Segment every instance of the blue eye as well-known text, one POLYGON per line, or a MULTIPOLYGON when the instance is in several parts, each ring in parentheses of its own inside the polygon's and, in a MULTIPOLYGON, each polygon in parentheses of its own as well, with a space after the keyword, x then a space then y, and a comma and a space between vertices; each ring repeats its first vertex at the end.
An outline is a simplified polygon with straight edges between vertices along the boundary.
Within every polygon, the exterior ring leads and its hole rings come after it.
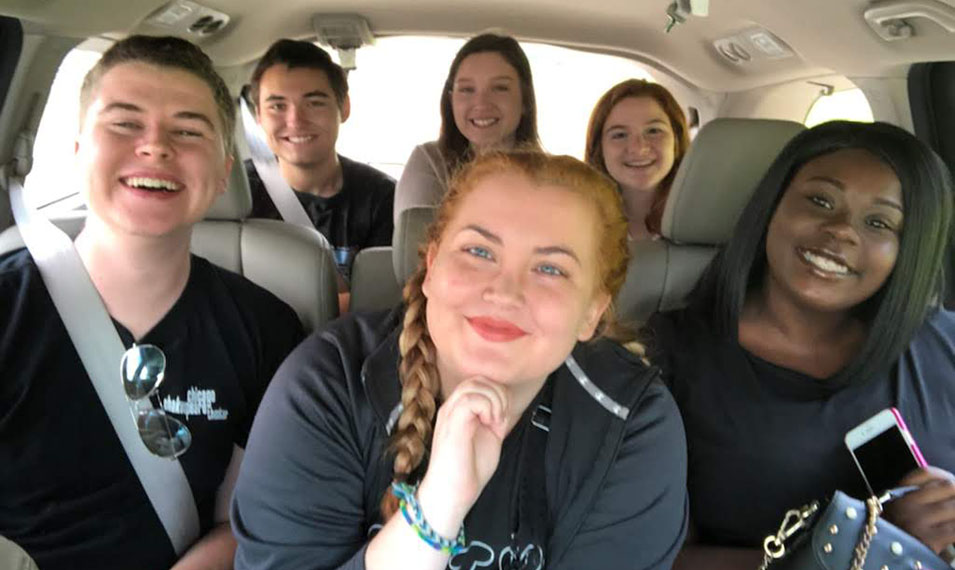
POLYGON ((542 264, 537 267, 537 271, 545 275, 559 277, 566 277, 566 273, 560 268, 554 265, 550 264, 542 264))
POLYGON ((494 258, 491 253, 488 249, 478 246, 470 246, 463 249, 471 255, 477 257, 490 260, 494 258))
POLYGON ((186 137, 201 137, 202 133, 196 131, 181 129, 176 131, 176 134, 186 137))

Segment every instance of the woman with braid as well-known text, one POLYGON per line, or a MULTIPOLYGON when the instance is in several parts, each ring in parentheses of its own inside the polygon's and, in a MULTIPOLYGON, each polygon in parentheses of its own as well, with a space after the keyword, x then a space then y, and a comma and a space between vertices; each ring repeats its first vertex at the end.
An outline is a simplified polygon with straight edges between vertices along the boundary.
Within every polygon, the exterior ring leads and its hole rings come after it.
POLYGON ((627 224, 614 183, 575 159, 526 151, 481 155, 455 177, 422 252, 422 265, 404 288, 404 305, 385 315, 352 314, 311 335, 282 365, 259 408, 235 491, 232 520, 239 544, 237 569, 478 569, 669 568, 682 542, 687 524, 685 439, 679 413, 655 370, 641 358, 642 348, 615 328, 611 301, 622 285, 627 265, 627 224))

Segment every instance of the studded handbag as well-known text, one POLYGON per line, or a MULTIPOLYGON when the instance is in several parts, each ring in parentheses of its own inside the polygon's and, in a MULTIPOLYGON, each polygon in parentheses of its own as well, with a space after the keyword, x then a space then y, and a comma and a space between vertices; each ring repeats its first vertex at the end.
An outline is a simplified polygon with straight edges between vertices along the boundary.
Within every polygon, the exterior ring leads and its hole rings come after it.
POLYGON ((950 570, 950 566, 926 545, 914 537, 882 518, 882 500, 873 496, 864 503, 837 490, 827 504, 813 503, 787 512, 778 532, 764 539, 764 559, 759 570, 806 570, 950 570))

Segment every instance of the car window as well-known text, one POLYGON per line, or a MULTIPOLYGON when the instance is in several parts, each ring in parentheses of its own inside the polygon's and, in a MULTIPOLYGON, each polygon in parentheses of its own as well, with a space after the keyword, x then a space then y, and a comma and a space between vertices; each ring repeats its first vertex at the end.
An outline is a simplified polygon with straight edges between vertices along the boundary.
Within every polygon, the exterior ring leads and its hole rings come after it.
MULTIPOLYGON (((424 37, 395 37, 379 39, 374 46, 362 48, 357 55, 357 69, 349 74, 352 109, 352 118, 342 127, 338 148, 342 154, 365 161, 397 177, 415 145, 437 138, 440 125, 439 100, 449 66, 465 39, 424 37)), ((537 43, 521 42, 531 64, 538 109, 538 129, 545 148, 550 152, 583 157, 585 132, 591 109, 602 94, 613 85, 627 78, 652 79, 648 71, 633 60, 537 43)))
POLYGON ((872 110, 867 99, 861 89, 853 88, 834 92, 828 95, 823 94, 815 101, 809 110, 804 122, 808 128, 831 120, 847 120, 863 122, 870 122, 874 120, 872 110))
MULTIPOLYGON (((349 74, 351 116, 341 128, 337 148, 342 155, 371 164, 397 178, 415 145, 437 138, 440 124, 439 99, 447 71, 454 56, 465 40, 456 38, 403 36, 379 38, 374 46, 363 47, 357 54, 357 68, 349 74)), ((591 109, 601 95, 613 85, 627 78, 652 79, 650 73, 636 61, 620 57, 587 52, 550 45, 522 42, 532 67, 537 98, 539 131, 545 147, 550 152, 583 157, 585 132, 591 109)), ((36 204, 57 211, 73 209, 80 205, 71 171, 74 138, 78 128, 78 93, 83 77, 99 58, 99 52, 81 46, 69 53, 59 68, 41 122, 34 150, 35 162, 29 181, 36 204)), ((337 60, 337 54, 331 49, 332 57, 337 60)))
POLYGON ((79 92, 84 76, 101 57, 100 51, 80 47, 72 50, 66 55, 57 72, 41 119, 34 145, 34 160, 32 169, 26 180, 31 193, 31 201, 35 206, 48 208, 51 213, 73 209, 81 205, 78 195, 79 185, 72 168, 75 138, 79 128, 79 92))

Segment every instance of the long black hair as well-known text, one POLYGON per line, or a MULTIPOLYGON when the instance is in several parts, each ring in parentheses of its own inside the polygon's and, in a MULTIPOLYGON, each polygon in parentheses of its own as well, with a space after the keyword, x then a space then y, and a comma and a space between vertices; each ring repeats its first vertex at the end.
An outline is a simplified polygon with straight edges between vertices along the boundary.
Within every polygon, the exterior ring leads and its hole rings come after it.
POLYGON ((541 147, 537 127, 537 108, 530 65, 525 53, 514 38, 488 33, 472 37, 460 48, 452 62, 443 89, 440 101, 441 123, 438 145, 451 171, 455 170, 473 158, 470 143, 457 127, 454 118, 451 98, 454 82, 461 64, 465 58, 473 54, 491 52, 498 54, 517 71, 520 86, 522 101, 522 114, 515 133, 515 146, 536 149, 541 147))
POLYGON ((904 219, 898 254, 893 271, 878 292, 853 310, 867 324, 868 335, 857 355, 833 380, 837 385, 864 381, 897 359, 931 311, 940 306, 944 289, 945 264, 952 220, 952 178, 946 166, 934 152, 907 131, 887 123, 861 123, 833 121, 805 131, 790 141, 770 167, 740 217, 729 242, 708 266, 690 298, 690 305, 703 313, 722 337, 737 338, 741 311, 748 292, 760 287, 767 271, 766 242, 767 229, 781 199, 796 172, 809 160, 841 149, 854 148, 868 151, 891 168, 901 183, 904 219))

